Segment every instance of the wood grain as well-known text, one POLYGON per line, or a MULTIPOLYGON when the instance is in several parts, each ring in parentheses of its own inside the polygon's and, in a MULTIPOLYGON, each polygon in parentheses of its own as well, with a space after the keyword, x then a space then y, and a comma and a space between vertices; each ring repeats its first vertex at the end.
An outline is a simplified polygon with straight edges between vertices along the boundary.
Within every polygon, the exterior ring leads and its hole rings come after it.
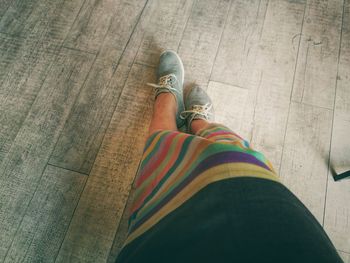
POLYGON ((177 50, 186 24, 191 13, 191 9, 193 5, 193 0, 172 0, 166 1, 156 0, 149 3, 149 10, 146 11, 151 15, 145 24, 143 19, 140 24, 143 28, 143 36, 136 58, 136 63, 153 66, 157 66, 159 59, 159 55, 163 50, 168 49, 177 50))
POLYGON ((197 1, 194 5, 182 39, 180 45, 178 52, 182 59, 184 64, 186 75, 185 77, 188 82, 194 82, 206 89, 208 84, 213 65, 227 17, 228 11, 230 7, 230 1, 226 0, 213 1, 209 0, 205 0, 201 1, 197 1))
MULTIPOLYGON (((104 0, 105 1, 95 0, 86 0, 83 5, 65 41, 64 46, 95 53, 99 51, 105 37, 114 17, 115 19, 114 23, 121 22, 120 18, 125 20, 128 19, 128 15, 132 15, 131 20, 134 15, 127 10, 126 1, 104 0), (122 14, 123 10, 127 13, 122 14)), ((136 8, 135 13, 138 13, 138 6, 132 0, 130 6, 136 8)), ((125 38, 122 34, 120 38, 124 39, 125 38)), ((140 5, 144 3, 144 1, 140 1, 140 5)), ((125 27, 129 23, 126 20, 125 27)), ((123 26, 122 22, 119 26, 123 26)), ((131 29, 129 33, 133 30, 131 29)))
POLYGON ((33 197, 29 204, 20 226, 16 234, 6 257, 5 262, 54 262, 54 261, 69 225, 69 223, 79 199, 80 195, 87 178, 85 175, 48 165, 44 172, 33 197))
POLYGON ((71 1, 55 1, 43 2, 36 6, 37 2, 32 0, 26 1, 20 1, 14 0, 7 11, 0 23, 0 28, 5 23, 4 27, 7 34, 0 35, 0 104, 0 121, 2 125, 0 132, 0 162, 4 159, 19 129, 40 89, 55 56, 59 51, 62 43, 66 36, 83 0, 71 1), (14 35, 19 37, 12 37, 8 35, 14 35), (11 21, 7 24, 7 18, 11 21))
POLYGON ((45 38, 50 40, 51 42, 55 40, 63 41, 79 10, 84 0, 68 1, 61 0, 55 1, 50 1, 30 0, 26 1, 18 0, 13 0, 13 1, 0 20, 0 32, 15 36, 35 38, 45 38))
POLYGON ((14 38, 1 34, 0 37, 0 119, 1 126, 0 133, 0 163, 5 157, 11 146, 39 91, 48 73, 48 70, 55 56, 56 51, 56 46, 49 43, 45 43, 35 40, 26 40, 19 38, 14 38))
POLYGON ((94 58, 92 55, 82 53, 70 50, 63 50, 56 59, 56 63, 51 69, 40 91, 33 104, 0 168, 0 190, 2 197, 0 200, 0 233, 0 261, 2 261, 25 213, 28 205, 35 191, 51 152, 78 93, 88 73, 94 58))
POLYGON ((130 189, 142 152, 152 111, 153 90, 144 83, 154 81, 154 69, 145 66, 134 64, 124 88, 120 99, 107 131, 85 188, 58 256, 57 262, 106 262, 113 242, 114 236, 121 218, 130 189))
POLYGON ((340 256, 344 262, 345 263, 350 263, 350 255, 349 253, 341 252, 343 251, 338 251, 338 252, 340 256))
POLYGON ((13 1, 14 0, 4 0, 0 2, 0 22, 1 20, 1 19, 4 14, 4 12, 5 14, 7 10, 13 1))
MULTIPOLYGON (((133 0, 135 1, 121 1, 110 28, 100 50, 96 60, 82 89, 71 113, 67 121, 52 155, 49 162, 51 164, 83 173, 88 174, 90 171, 94 161, 113 112, 116 106, 128 72, 123 72, 123 79, 119 79, 120 83, 116 85, 111 84, 111 79, 116 70, 116 66, 119 62, 143 8, 145 1, 133 0)), ((121 74, 119 70, 116 74, 121 74)), ((128 57, 133 61, 133 58, 128 57)))
POLYGON ((238 1, 233 1, 228 16, 226 26, 223 33, 218 52, 213 69, 211 80, 222 82, 238 86, 238 87, 249 88, 251 77, 256 65, 256 57, 259 50, 259 43, 265 19, 268 2, 267 0, 258 1, 254 0, 242 0, 238 1))
POLYGON ((295 40, 301 38, 299 53, 295 75, 295 79, 292 96, 292 100, 295 101, 331 109, 333 108, 335 92, 335 87, 337 72, 338 56, 340 44, 340 34, 341 28, 343 0, 332 0, 328 1, 318 0, 308 0, 305 13, 305 17, 301 35, 295 36, 295 40))
MULTIPOLYGON (((349 135, 350 127, 350 64, 350 1, 348 0, 345 3, 343 17, 342 38, 338 70, 338 74, 336 94, 334 110, 334 116, 331 149, 331 159, 330 166, 338 173, 350 170, 350 139, 349 135)), ((328 183, 327 200, 325 212, 325 216, 324 227, 337 248, 344 252, 350 253, 350 205, 349 201, 350 197, 350 182, 349 178, 334 182, 330 173, 328 183)))
POLYGON ((244 137, 247 135, 243 134, 241 128, 243 123, 245 122, 242 110, 246 103, 249 90, 227 84, 223 84, 218 82, 210 81, 208 87, 207 92, 211 99, 214 107, 215 117, 215 122, 221 123, 230 128, 230 129, 244 137))
POLYGON ((280 175, 283 182, 306 206, 318 220, 322 225, 324 208, 328 169, 329 151, 331 135, 332 111, 328 109, 292 102, 291 106, 286 133, 285 143, 284 144, 280 175))
POLYGON ((272 163, 277 171, 279 170, 289 109, 290 97, 292 87, 295 65, 297 58, 297 50, 292 41, 293 37, 301 31, 305 5, 304 1, 270 1, 268 4, 266 14, 255 60, 255 65, 251 73, 251 78, 248 84, 249 91, 247 104, 243 111, 245 122, 242 127, 243 134, 248 134, 248 138, 256 149, 263 152, 272 163))
POLYGON ((128 227, 129 211, 131 211, 131 208, 134 196, 135 188, 132 188, 130 191, 129 196, 126 203, 122 217, 121 217, 119 225, 114 238, 113 244, 110 251, 108 258, 107 263, 114 263, 122 249, 124 243, 127 237, 128 231, 128 227))

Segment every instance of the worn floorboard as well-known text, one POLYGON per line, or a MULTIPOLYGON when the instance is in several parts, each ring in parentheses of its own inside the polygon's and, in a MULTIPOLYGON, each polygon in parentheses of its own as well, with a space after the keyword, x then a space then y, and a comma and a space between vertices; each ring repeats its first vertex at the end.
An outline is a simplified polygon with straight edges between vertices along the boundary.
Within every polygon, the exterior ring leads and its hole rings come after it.
MULTIPOLYGON (((350 1, 346 0, 344 8, 343 17, 341 45, 338 69, 337 83, 334 110, 333 128, 332 135, 330 167, 339 173, 350 170, 350 139, 349 135, 350 125, 350 48, 350 1)), ((329 234, 338 249, 344 252, 350 253, 350 204, 348 201, 350 198, 350 178, 335 182, 330 173, 326 199, 326 203, 324 227, 329 234)))
MULTIPOLYGON (((120 1, 118 7, 105 38, 100 49, 95 62, 79 95, 72 111, 67 121, 52 155, 50 159, 49 163, 65 168, 88 174, 91 169, 107 127, 109 123, 122 89, 124 85, 113 85, 110 80, 114 74, 139 18, 146 1, 135 1, 120 1)), ((85 38, 88 43, 91 38, 95 38, 94 33, 95 28, 83 28, 79 29, 85 33, 85 37, 79 41, 76 47, 80 48, 85 38), (91 33, 94 36, 88 36, 88 30, 92 30, 91 33)), ((125 83, 126 75, 121 83, 125 83)))
MULTIPOLYGON (((7 34, 0 34, 0 120, 2 127, 0 131, 0 164, 4 157, 8 151, 30 108, 40 89, 55 56, 59 51, 62 44, 78 12, 83 0, 69 1, 57 1, 57 5, 43 2, 40 7, 36 7, 36 2, 30 1, 20 1, 14 0, 9 9, 8 19, 10 19, 11 23, 4 25, 7 34), (15 9, 15 13, 11 13, 11 9, 15 9)), ((0 29, 2 25, 1 23, 7 19, 6 16, 0 22, 0 29)))
POLYGON ((233 2, 228 14, 226 25, 224 30, 211 76, 211 80, 226 83, 240 87, 248 88, 250 85, 251 77, 257 63, 256 58, 259 46, 259 41, 262 31, 266 15, 268 2, 267 0, 256 1, 256 0, 242 0, 233 2))
POLYGON ((244 137, 247 135, 243 133, 241 129, 243 123, 245 122, 243 114, 241 110, 245 105, 247 101, 248 97, 248 90, 243 88, 221 83, 220 82, 210 81, 208 87, 207 92, 212 100, 215 113, 215 122, 221 123, 225 125, 235 132, 239 134, 244 137))
POLYGON ((177 50, 192 9, 194 0, 173 0, 165 1, 157 0, 149 2, 149 8, 146 13, 150 16, 147 21, 142 20, 139 26, 143 27, 143 34, 139 49, 135 61, 136 63, 154 66, 158 63, 159 55, 164 49, 168 49, 177 50))
POLYGON ((13 0, 3 15, 0 19, 0 32, 8 34, 12 36, 25 37, 39 38, 44 35, 52 41, 59 37, 66 29, 67 25, 69 26, 68 30, 75 19, 84 0, 66 1, 62 0, 52 1, 30 0, 26 1, 18 0, 13 0))
POLYGON ((2 195, 0 202, 0 262, 4 259, 10 245, 27 209, 29 203, 33 196, 41 177, 51 152, 78 93, 83 84, 92 64, 94 57, 92 55, 70 50, 63 49, 56 59, 56 63, 50 70, 41 90, 35 100, 14 141, 0 168, 0 191, 2 195))
POLYGON ((338 251, 339 255, 340 255, 344 262, 345 263, 350 263, 350 255, 349 253, 341 252, 343 251, 338 251))
POLYGON ((328 109, 293 102, 291 105, 284 144, 280 175, 284 184, 303 201, 306 206, 318 220, 322 224, 323 220, 324 206, 327 181, 329 153, 331 133, 332 111, 328 109))
POLYGON ((153 90, 145 85, 145 83, 154 81, 153 68, 146 66, 134 64, 122 93, 118 104, 106 133, 100 150, 81 197, 68 231, 57 258, 57 262, 105 262, 108 258, 115 234, 125 206, 131 186, 141 155, 152 111, 153 90), (140 118, 144 121, 139 123, 140 118), (138 95, 134 96, 136 90, 138 95))
POLYGON ((69 225, 70 221, 84 185, 87 179, 85 175, 48 165, 45 170, 41 178, 35 193, 29 204, 20 226, 9 249, 5 262, 43 262, 54 261, 48 259, 54 259, 57 254, 69 225))
MULTIPOLYGON (((108 0, 104 1, 94 0, 86 0, 82 6, 78 15, 65 41, 64 46, 94 53, 97 53, 102 45, 109 28, 112 22, 114 24, 120 22, 119 27, 120 30, 122 25, 126 26, 126 31, 132 32, 132 28, 128 28, 129 21, 124 21, 131 15, 130 21, 134 16, 127 8, 124 1, 118 1, 108 0), (122 14, 123 10, 127 13, 122 14), (121 18, 125 20, 120 20, 121 18)), ((139 10, 138 7, 133 1, 128 8, 134 7, 137 14, 139 10)), ((126 37, 122 35, 120 36, 123 40, 126 37)), ((140 1, 140 5, 144 3, 144 1, 140 1)))
POLYGON ((255 60, 256 65, 252 68, 251 79, 247 84, 249 89, 248 100, 243 114, 246 121, 243 125, 242 130, 246 133, 256 149, 262 151, 271 161, 277 171, 279 170, 284 138, 288 115, 289 108, 290 94, 292 89, 294 70, 298 52, 293 46, 292 38, 300 32, 302 26, 305 4, 303 1, 270 1, 268 4, 261 34, 259 38, 259 45, 255 60))
POLYGON ((21 38, 16 38, 1 34, 0 37, 0 67, 1 71, 0 76, 0 120, 1 124, 0 137, 0 163, 5 157, 14 141, 15 137, 28 113, 47 75, 56 51, 56 46, 46 43, 39 42, 36 40, 25 40, 21 38))
POLYGON ((210 0, 205 0, 203 1, 196 1, 194 5, 181 41, 178 52, 182 59, 186 70, 186 81, 190 83, 196 83, 206 89, 208 84, 220 41, 225 24, 227 16, 231 3, 227 0, 212 1, 210 0))
POLYGON ((312 0, 308 0, 305 12, 305 16, 302 30, 300 35, 295 35, 295 41, 301 37, 300 45, 292 96, 292 101, 302 102, 308 104, 332 109, 334 104, 335 86, 337 71, 342 15, 343 0, 332 0, 328 1, 312 0))

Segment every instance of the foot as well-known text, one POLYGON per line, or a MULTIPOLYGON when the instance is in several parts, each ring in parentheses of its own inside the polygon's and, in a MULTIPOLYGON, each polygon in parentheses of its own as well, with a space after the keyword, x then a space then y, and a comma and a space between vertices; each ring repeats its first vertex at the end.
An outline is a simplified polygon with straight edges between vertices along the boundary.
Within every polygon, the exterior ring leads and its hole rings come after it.
POLYGON ((214 111, 211 99, 203 89, 198 86, 194 86, 187 94, 185 98, 185 106, 186 110, 180 113, 180 117, 187 121, 187 126, 190 132, 191 130, 191 123, 195 120, 199 120, 214 121, 214 111))
POLYGON ((154 87, 156 92, 155 97, 162 93, 170 93, 174 95, 176 102, 177 106, 176 117, 176 124, 178 128, 179 128, 185 124, 185 120, 180 117, 180 113, 184 111, 183 92, 184 72, 184 68, 181 60, 177 53, 173 51, 167 50, 162 53, 160 57, 159 64, 157 71, 158 84, 152 84, 148 83, 148 85, 154 87))

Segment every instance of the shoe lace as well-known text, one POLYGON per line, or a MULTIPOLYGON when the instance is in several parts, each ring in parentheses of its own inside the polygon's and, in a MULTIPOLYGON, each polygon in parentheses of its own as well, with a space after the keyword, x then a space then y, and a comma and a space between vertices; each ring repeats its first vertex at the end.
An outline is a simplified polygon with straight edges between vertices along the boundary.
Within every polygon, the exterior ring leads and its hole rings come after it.
POLYGON ((205 118, 206 120, 209 119, 209 115, 213 115, 210 111, 212 107, 212 105, 211 103, 207 103, 204 105, 193 105, 191 110, 186 110, 182 112, 181 111, 180 118, 185 119, 190 116, 191 116, 191 121, 197 116, 199 115, 205 118))
POLYGON ((157 84, 151 83, 147 83, 147 85, 155 88, 156 94, 157 94, 159 90, 163 90, 166 89, 170 91, 176 92, 180 94, 179 90, 178 90, 171 85, 174 85, 177 81, 176 75, 172 74, 168 74, 159 78, 159 83, 157 84))

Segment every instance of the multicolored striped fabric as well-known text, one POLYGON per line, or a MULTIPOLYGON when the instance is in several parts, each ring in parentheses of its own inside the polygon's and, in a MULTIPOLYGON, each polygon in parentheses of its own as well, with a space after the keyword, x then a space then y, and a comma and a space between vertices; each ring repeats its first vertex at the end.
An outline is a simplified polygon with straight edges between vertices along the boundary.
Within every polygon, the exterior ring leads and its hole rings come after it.
POLYGON ((223 125, 212 124, 208 127, 200 131, 195 135, 172 131, 157 131, 149 137, 146 143, 142 160, 134 185, 136 189, 130 214, 128 236, 124 246, 137 238, 199 191, 209 184, 221 180, 238 177, 255 177, 279 181, 270 162, 260 153, 251 149, 249 143, 223 125))

